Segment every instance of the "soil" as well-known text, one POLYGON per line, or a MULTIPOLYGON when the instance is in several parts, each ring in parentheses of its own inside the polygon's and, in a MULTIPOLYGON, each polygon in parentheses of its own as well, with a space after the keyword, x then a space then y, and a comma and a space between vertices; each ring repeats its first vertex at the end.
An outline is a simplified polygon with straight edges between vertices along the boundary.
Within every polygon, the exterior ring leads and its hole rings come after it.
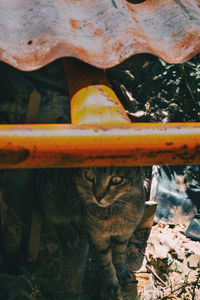
POLYGON ((200 299, 200 291, 198 281, 200 274, 200 265, 197 264, 200 262, 200 251, 199 242, 188 239, 184 234, 187 226, 181 223, 170 225, 160 222, 154 226, 153 226, 146 250, 144 263, 141 270, 150 273, 148 284, 144 288, 144 292, 143 296, 145 300, 162 299, 183 299, 185 300, 200 299))

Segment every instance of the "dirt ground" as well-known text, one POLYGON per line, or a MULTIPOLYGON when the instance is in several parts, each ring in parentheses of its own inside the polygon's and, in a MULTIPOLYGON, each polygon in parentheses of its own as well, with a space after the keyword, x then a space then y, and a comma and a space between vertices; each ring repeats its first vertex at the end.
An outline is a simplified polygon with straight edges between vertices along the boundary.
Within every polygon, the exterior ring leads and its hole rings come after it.
POLYGON ((200 247, 199 242, 190 240, 183 234, 187 226, 180 224, 168 225, 161 222, 153 226, 148 242, 142 267, 140 269, 137 274, 141 276, 141 285, 142 299, 146 300, 167 299, 195 300, 200 299, 200 291, 198 282, 200 277, 200 247))

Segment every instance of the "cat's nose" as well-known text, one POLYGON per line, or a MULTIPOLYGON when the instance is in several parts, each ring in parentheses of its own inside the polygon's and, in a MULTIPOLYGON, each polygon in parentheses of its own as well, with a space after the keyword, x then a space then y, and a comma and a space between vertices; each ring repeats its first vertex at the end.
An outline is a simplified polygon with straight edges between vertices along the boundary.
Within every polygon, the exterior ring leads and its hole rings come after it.
POLYGON ((94 193, 95 195, 96 201, 99 202, 101 201, 104 196, 104 192, 103 194, 102 189, 96 189, 94 193))
POLYGON ((102 198, 101 194, 100 196, 96 196, 96 200, 99 204, 101 202, 102 198))
POLYGON ((107 207, 108 205, 108 204, 105 199, 101 197, 102 198, 97 199, 96 197, 97 204, 98 206, 103 207, 107 207))

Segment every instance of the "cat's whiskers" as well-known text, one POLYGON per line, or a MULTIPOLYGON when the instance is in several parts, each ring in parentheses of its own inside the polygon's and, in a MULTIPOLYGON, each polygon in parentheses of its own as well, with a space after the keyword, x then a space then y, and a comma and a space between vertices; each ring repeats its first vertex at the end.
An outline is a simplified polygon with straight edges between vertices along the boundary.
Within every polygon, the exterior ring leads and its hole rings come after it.
POLYGON ((121 199, 117 199, 114 203, 113 201, 113 205, 120 206, 120 205, 124 207, 126 204, 127 206, 127 202, 125 200, 121 199))
POLYGON ((70 199, 71 208, 75 208, 73 209, 78 208, 80 212, 81 211, 84 209, 84 203, 86 200, 87 199, 83 196, 76 196, 78 195, 74 196, 74 197, 70 199))

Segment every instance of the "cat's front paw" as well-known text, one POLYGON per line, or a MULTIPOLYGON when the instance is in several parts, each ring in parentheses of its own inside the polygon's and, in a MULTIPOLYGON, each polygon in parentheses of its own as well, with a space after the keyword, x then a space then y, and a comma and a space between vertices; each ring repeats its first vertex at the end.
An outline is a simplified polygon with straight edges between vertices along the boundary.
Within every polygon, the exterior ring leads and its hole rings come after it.
POLYGON ((121 289, 120 285, 117 284, 107 285, 104 284, 101 289, 101 298, 104 300, 117 300, 121 293, 121 289))
POLYGON ((117 277, 119 281, 120 284, 125 285, 129 283, 130 283, 131 279, 131 275, 129 271, 126 268, 119 265, 120 266, 116 266, 117 277))

